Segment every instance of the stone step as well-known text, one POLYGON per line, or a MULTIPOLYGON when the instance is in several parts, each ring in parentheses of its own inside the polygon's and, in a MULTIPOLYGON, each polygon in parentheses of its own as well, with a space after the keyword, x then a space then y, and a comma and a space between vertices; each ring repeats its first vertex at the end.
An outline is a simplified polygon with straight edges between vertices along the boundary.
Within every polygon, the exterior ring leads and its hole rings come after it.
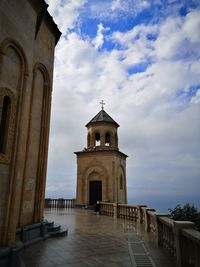
POLYGON ((57 237, 66 236, 68 233, 68 229, 66 228, 62 228, 61 225, 53 223, 55 222, 53 221, 47 221, 47 231, 49 236, 52 237, 57 237))
POLYGON ((64 228, 61 228, 57 231, 49 232, 47 233, 51 236, 49 237, 62 237, 67 235, 68 233, 68 229, 64 228))
POLYGON ((50 233, 57 232, 61 230, 61 225, 57 224, 53 224, 52 226, 48 226, 47 229, 48 233, 50 233))
POLYGON ((45 224, 46 223, 48 227, 52 227, 54 225, 54 221, 49 221, 45 220, 45 224))

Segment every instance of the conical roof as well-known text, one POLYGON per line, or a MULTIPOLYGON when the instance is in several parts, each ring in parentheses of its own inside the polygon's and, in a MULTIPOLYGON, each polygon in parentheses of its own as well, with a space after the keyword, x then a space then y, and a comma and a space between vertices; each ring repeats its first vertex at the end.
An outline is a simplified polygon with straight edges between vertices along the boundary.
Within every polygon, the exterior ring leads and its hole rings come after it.
POLYGON ((118 128, 119 126, 119 124, 112 119, 105 111, 106 110, 102 109, 90 122, 86 124, 86 128, 87 127, 91 124, 99 122, 106 122, 115 124, 118 128))

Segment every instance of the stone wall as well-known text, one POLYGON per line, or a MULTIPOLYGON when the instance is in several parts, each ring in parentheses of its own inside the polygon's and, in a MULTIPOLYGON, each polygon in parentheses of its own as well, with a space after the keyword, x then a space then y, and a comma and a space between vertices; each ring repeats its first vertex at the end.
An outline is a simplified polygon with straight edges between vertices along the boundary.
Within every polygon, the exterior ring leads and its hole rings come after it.
POLYGON ((0 121, 1 125, 0 166, 0 245, 12 245, 15 241, 16 228, 34 223, 41 222, 43 213, 47 158, 52 84, 54 53, 54 49, 60 34, 59 30, 46 10, 47 6, 45 2, 41 0, 29 1, 25 0, 15 1, 0 0, 0 23, 1 27, 0 36, 0 121))
POLYGON ((114 150, 115 151, 107 150, 109 151, 83 152, 77 155, 77 197, 76 202, 77 204, 88 205, 89 201, 89 181, 96 180, 102 180, 102 200, 105 201, 124 203, 126 203, 127 199, 126 184, 126 157, 122 155, 118 151, 114 150), (123 185, 120 189, 120 178, 121 176, 123 181, 123 185))

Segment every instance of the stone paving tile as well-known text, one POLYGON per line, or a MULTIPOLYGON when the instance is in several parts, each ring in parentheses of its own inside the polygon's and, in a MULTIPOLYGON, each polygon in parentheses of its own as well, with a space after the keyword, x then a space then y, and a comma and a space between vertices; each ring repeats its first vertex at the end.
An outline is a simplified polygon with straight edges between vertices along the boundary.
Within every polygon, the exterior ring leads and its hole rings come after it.
MULTIPOLYGON (((116 220, 107 216, 98 216, 92 211, 81 209, 71 209, 67 210, 61 210, 53 211, 47 210, 44 217, 50 221, 54 221, 59 224, 68 228, 68 236, 64 237, 48 239, 28 247, 23 250, 22 254, 26 267, 73 267, 131 267, 132 265, 128 249, 127 230, 134 234, 137 229, 135 223, 128 223, 121 220, 116 220)), ((157 262, 157 267, 172 267, 171 262, 166 260, 166 255, 161 251, 152 244, 147 239, 145 235, 141 235, 141 239, 146 240, 150 244, 148 248, 150 250, 157 262)))

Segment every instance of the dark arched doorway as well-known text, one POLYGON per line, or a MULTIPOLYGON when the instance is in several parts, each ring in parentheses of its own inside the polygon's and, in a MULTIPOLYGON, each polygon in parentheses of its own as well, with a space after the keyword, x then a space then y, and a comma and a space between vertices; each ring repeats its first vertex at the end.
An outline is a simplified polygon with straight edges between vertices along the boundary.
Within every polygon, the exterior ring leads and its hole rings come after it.
POLYGON ((94 205, 97 201, 101 201, 102 199, 102 181, 98 180, 94 180, 96 181, 89 181, 89 205, 94 205))

